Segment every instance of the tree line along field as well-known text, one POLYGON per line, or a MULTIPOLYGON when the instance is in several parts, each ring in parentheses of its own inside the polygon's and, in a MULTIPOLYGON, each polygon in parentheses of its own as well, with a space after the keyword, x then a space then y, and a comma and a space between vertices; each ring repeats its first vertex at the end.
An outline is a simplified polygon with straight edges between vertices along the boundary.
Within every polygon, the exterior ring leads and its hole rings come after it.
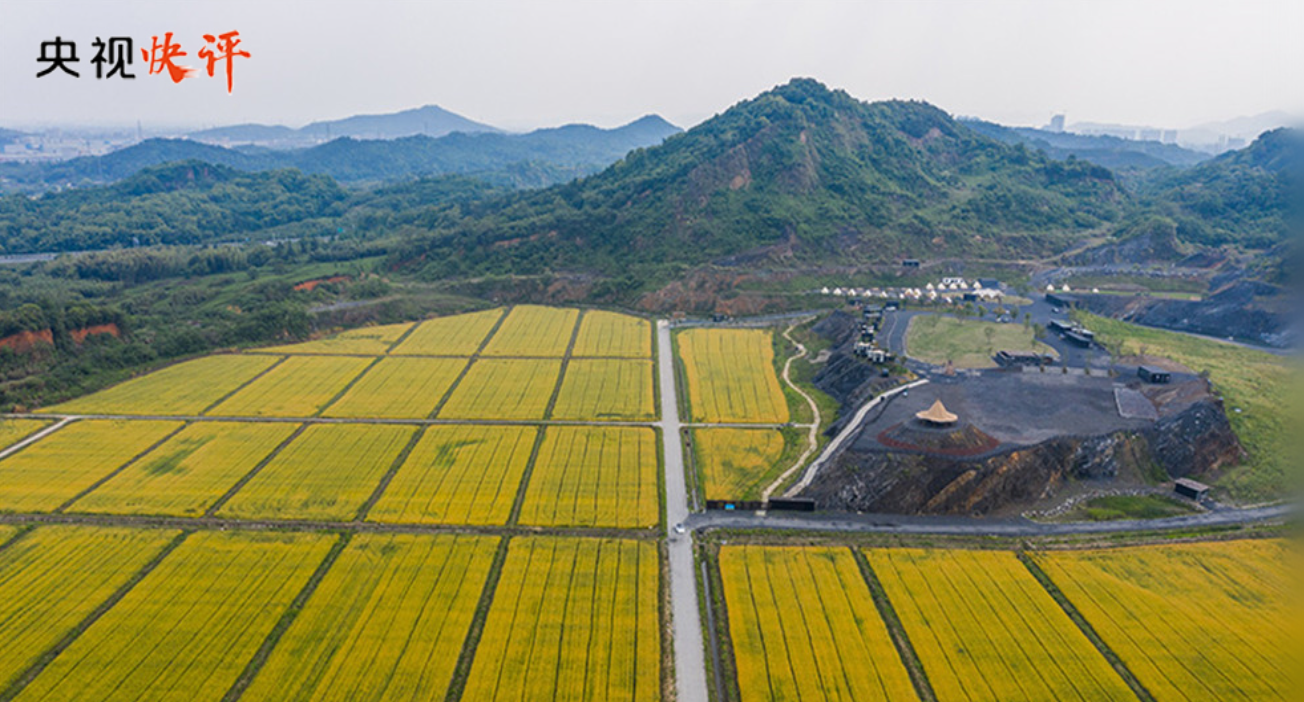
POLYGON ((724 545, 716 556, 728 622, 719 625, 727 636, 733 699, 870 700, 917 699, 921 689, 936 700, 1138 700, 1133 684, 1153 700, 1289 699, 1295 683, 1291 643, 1298 620, 1289 600, 1290 548, 1282 539, 1029 552, 902 548, 867 549, 824 547, 724 545), (913 686, 891 631, 920 666, 913 686), (1077 624, 1066 606, 1086 623, 1077 624))

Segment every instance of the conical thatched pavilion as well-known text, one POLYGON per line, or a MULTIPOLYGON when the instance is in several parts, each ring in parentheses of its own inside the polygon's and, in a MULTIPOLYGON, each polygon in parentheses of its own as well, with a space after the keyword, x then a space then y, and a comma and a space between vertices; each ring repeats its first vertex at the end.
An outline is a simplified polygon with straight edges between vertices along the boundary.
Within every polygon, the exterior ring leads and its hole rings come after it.
POLYGON ((925 423, 930 425, 941 426, 949 426, 954 424, 958 420, 958 416, 945 408, 940 399, 937 399, 930 408, 916 413, 916 418, 925 423))

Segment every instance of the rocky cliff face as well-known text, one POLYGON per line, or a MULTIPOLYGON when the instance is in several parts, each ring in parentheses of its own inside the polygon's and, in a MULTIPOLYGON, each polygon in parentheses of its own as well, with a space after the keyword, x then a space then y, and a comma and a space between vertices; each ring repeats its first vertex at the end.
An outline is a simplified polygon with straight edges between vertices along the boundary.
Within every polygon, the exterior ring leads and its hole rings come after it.
POLYGON ((1058 437, 1038 444, 971 461, 932 455, 878 451, 846 451, 825 467, 802 496, 815 499, 818 509, 911 514, 956 515, 985 515, 1001 509, 1051 497, 1069 479, 1108 482, 1121 475, 1141 474, 1158 478, 1207 475, 1238 461, 1243 452, 1218 402, 1211 398, 1199 401, 1137 432, 1118 432, 1096 437, 1058 437))

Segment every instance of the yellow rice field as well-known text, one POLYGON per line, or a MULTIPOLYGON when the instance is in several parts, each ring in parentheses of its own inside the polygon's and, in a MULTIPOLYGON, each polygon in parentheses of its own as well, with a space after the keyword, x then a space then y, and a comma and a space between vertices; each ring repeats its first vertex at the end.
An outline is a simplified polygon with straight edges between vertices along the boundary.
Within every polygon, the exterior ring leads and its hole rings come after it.
POLYGON ((546 537, 519 537, 512 540, 462 699, 466 702, 571 701, 587 700, 651 702, 662 699, 660 680, 659 559, 656 545, 650 542, 546 537))
POLYGON ((467 362, 463 359, 390 357, 383 359, 368 371, 335 402, 321 414, 326 417, 359 418, 411 418, 420 419, 428 417, 465 367, 467 362))
POLYGON ((653 365, 651 361, 627 359, 572 359, 568 364, 553 413, 552 419, 595 420, 647 420, 655 418, 655 408, 653 384, 653 365))
POLYGON ((541 359, 491 359, 481 358, 474 362, 439 413, 440 419, 481 419, 536 420, 543 419, 560 372, 561 361, 541 359))
POLYGON ((538 430, 532 427, 512 426, 434 425, 428 427, 368 515, 368 520, 395 523, 502 525, 508 521, 538 430))
POLYGON ((49 511, 57 508, 183 425, 179 421, 82 420, 68 425, 0 461, 0 511, 14 512, 49 511))
POLYGON ((199 516, 295 431, 296 425, 285 423, 197 422, 188 426, 167 441, 73 504, 68 511, 85 512, 187 516, 199 516))
POLYGON ((111 387, 105 390, 52 407, 45 411, 69 413, 112 414, 197 415, 280 360, 276 356, 224 354, 209 356, 173 365, 111 387))
POLYGON ((0 450, 7 448, 54 423, 50 421, 27 419, 0 419, 0 450))
POLYGON ((47 526, 36 530, 0 552, 0 643, 0 690, 5 689, 40 656, 124 584, 180 532, 175 531, 71 526, 47 526))
POLYGON ((848 549, 750 546, 724 546, 720 552, 719 561, 742 702, 770 700, 915 700, 916 693, 855 561, 848 549))
POLYGON ((631 528, 655 526, 659 522, 658 469, 656 435, 652 429, 639 427, 551 426, 547 429, 527 487, 519 520, 521 524, 544 526, 578 526, 631 528))
POLYGON ((773 365, 772 333, 766 330, 697 328, 681 331, 677 336, 677 346, 688 390, 692 421, 711 423, 785 423, 789 421, 788 406, 773 365))
POLYGON ((960 700, 1121 700, 1135 697, 1110 664, 1012 552, 995 551, 884 549, 865 552, 920 660, 925 673, 939 701, 960 700))
POLYGON ((505 312, 501 308, 473 313, 429 319, 419 323, 416 329, 389 353, 393 355, 429 355, 472 356, 505 312))
POLYGON ((416 430, 410 426, 371 424, 319 424, 309 426, 273 459, 218 512, 219 516, 242 518, 270 518, 328 520, 351 520, 371 495, 416 430))
POLYGON ((1257 540, 1044 553, 1034 555, 1037 562, 1094 629, 1156 700, 1295 700, 1299 692, 1299 611, 1291 606, 1298 601, 1299 585, 1288 564, 1290 546, 1283 540, 1257 540))
POLYGON ((484 356, 560 357, 564 355, 574 332, 579 312, 574 309, 557 308, 528 305, 520 305, 512 308, 497 331, 489 341, 483 352, 484 356))
POLYGON ((714 427, 693 429, 693 448, 696 468, 702 479, 706 499, 759 499, 761 491, 788 466, 780 464, 786 445, 785 437, 779 429, 714 427))
POLYGON ((58 656, 16 699, 26 702, 40 700, 76 700, 84 702, 115 700, 219 700, 237 679, 246 664, 326 554, 334 537, 318 534, 214 532, 196 532, 58 656))
POLYGON ((241 699, 274 702, 352 702, 394 700, 444 700, 499 539, 480 536, 360 535, 353 537, 241 699))
POLYGON ((395 324, 365 327, 344 331, 328 337, 307 342, 259 349, 264 352, 294 354, 339 354, 362 355, 383 355, 412 327, 413 323, 395 324))
POLYGON ((228 416, 307 417, 314 416, 324 408, 356 377, 374 361, 368 358, 337 356, 292 356, 206 413, 213 416, 228 416))
POLYGON ((648 320, 611 312, 593 310, 584 314, 573 351, 573 356, 584 357, 639 358, 650 358, 652 354, 652 325, 648 320))

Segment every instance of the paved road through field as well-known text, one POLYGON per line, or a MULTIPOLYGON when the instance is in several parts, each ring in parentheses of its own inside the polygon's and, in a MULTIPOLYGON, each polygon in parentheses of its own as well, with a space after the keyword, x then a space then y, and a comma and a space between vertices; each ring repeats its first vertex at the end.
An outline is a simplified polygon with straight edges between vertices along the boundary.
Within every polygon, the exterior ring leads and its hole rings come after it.
POLYGON ((665 471, 665 484, 671 606, 677 699, 681 702, 707 702, 708 698, 702 632, 700 622, 691 533, 676 534, 675 526, 685 521, 690 514, 684 465, 670 329, 668 322, 662 320, 657 322, 658 364, 662 418, 660 424, 663 440, 665 471))

